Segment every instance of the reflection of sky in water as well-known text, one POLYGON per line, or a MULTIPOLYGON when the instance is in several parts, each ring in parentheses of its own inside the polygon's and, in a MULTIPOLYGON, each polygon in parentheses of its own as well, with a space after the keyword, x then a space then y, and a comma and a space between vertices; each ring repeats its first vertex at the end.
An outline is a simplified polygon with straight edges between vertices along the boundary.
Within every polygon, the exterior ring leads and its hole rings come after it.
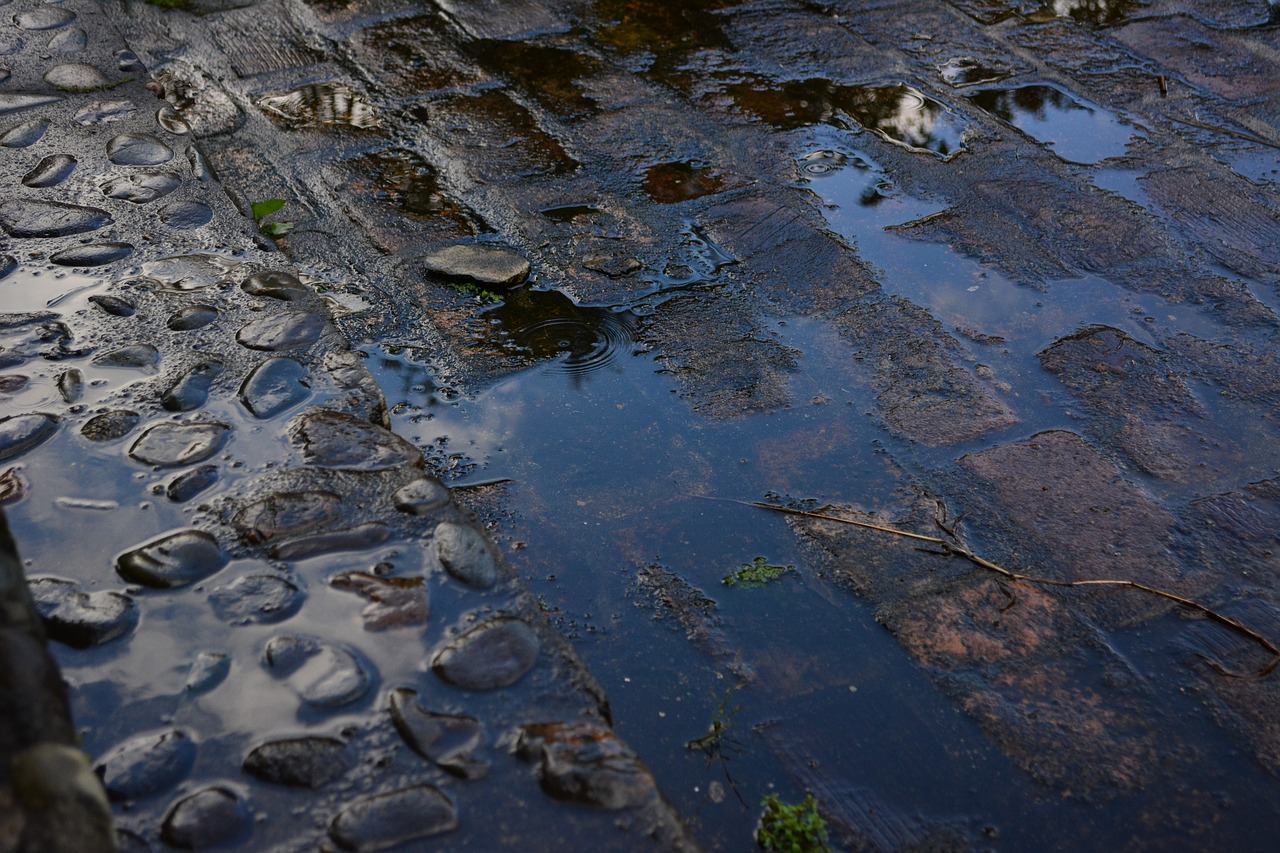
POLYGON ((987 89, 965 96, 975 105, 1010 124, 1034 139, 1048 145, 1063 159, 1073 163, 1090 164, 1112 157, 1123 155, 1131 137, 1140 133, 1137 129, 1121 121, 1114 115, 1098 107, 1081 103, 1069 95, 1051 86, 1032 85, 1005 89, 987 89))

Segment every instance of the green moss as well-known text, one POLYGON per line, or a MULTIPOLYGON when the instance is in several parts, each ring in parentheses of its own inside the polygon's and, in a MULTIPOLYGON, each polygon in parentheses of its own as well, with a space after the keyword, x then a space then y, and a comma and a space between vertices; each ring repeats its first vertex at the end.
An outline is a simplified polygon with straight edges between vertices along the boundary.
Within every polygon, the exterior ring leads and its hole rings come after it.
POLYGON ((187 0, 146 0, 149 4, 166 9, 184 9, 189 5, 187 0))
POLYGON ((781 802, 776 795, 770 795, 763 800, 761 817, 756 832, 757 843, 765 850, 783 853, 832 853, 829 845, 827 823, 818 812, 814 798, 810 793, 800 804, 792 805, 781 802))
POLYGON ((451 283, 449 286, 461 295, 477 297, 481 303, 497 303, 503 301, 503 297, 493 292, 482 289, 473 284, 465 283, 451 283))
POLYGON ((764 557, 756 557, 752 563, 743 565, 739 570, 724 577, 721 582, 730 587, 758 588, 778 579, 784 575, 796 571, 794 566, 780 566, 768 564, 764 557))

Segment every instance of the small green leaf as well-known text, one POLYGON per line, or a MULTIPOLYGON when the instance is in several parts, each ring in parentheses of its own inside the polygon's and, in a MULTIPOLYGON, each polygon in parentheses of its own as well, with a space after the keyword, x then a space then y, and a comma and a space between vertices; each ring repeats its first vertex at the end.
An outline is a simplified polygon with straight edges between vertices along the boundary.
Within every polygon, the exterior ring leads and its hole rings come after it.
POLYGON ((283 199, 269 199, 252 203, 252 211, 254 219, 259 223, 268 216, 279 211, 287 204, 287 200, 283 199))
POLYGON ((295 222, 270 222, 261 224, 260 229, 263 233, 269 236, 276 237, 283 236, 293 230, 295 226, 295 222))

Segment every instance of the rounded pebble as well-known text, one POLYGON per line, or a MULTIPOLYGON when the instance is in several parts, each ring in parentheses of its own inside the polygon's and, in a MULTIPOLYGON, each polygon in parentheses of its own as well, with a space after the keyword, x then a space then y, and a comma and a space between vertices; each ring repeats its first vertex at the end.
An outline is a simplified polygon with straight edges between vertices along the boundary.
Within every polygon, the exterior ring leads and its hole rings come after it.
POLYGON ((149 428, 129 449, 129 455, 138 462, 161 467, 178 467, 203 461, 214 455, 222 447, 230 427, 220 422, 182 424, 162 423, 149 428))
POLYGON ((208 224, 213 219, 213 211, 211 207, 201 202, 185 200, 170 203, 161 208, 158 213, 158 218, 162 224, 175 230, 192 230, 208 224))
POLYGON ((58 421, 54 415, 41 413, 33 413, 8 416, 0 419, 0 461, 7 460, 18 456, 38 446, 49 439, 56 431, 58 421))
POLYGON ((180 309, 168 318, 166 324, 171 331, 192 331, 208 325, 216 320, 218 316, 218 310, 210 305, 197 304, 180 309))
POLYGON ((250 504, 237 512, 232 519, 233 524, 239 531, 247 544, 259 544, 285 537, 331 527, 342 517, 342 500, 337 493, 324 491, 307 491, 303 492, 280 492, 250 504))
POLYGON ((309 292, 308 288, 293 274, 281 271, 267 271, 254 274, 243 281, 241 287, 247 294, 289 301, 304 298, 309 292))
POLYGON ((96 415, 88 420, 81 429, 81 433, 87 440, 95 442, 104 442, 116 440, 122 438, 134 429, 140 421, 141 417, 137 412, 126 410, 113 410, 96 415))
POLYGON ((289 635, 273 638, 266 646, 264 658, 268 668, 276 677, 289 679, 290 685, 306 704, 323 709, 333 709, 353 702, 367 692, 371 683, 370 673, 354 653, 344 647, 308 638, 289 635))
POLYGON ((309 346, 319 339, 325 325, 324 319, 317 314, 303 311, 290 311, 264 317, 246 324, 237 334, 237 340, 246 348, 263 351, 279 351, 309 346))
POLYGON ((13 19, 17 26, 26 30, 44 30, 53 29, 67 25, 76 19, 75 13, 59 6, 42 3, 35 8, 18 14, 13 19))
POLYGON ((109 798, 115 801, 137 799, 174 786, 188 774, 195 762, 197 746, 188 734, 177 728, 138 734, 108 750, 93 767, 103 782, 109 798))
POLYGON ((161 839, 165 844, 181 849, 203 849, 245 841, 252 829, 252 815, 242 798, 229 788, 216 786, 203 789, 180 799, 172 806, 162 822, 161 839))
POLYGON ((497 550, 482 532, 471 526, 452 522, 444 522, 436 526, 433 537, 436 555, 442 565, 450 575, 472 587, 483 589, 491 588, 498 580, 497 550))
POLYGON ((104 195, 114 199, 128 201, 135 204, 145 204, 171 193, 181 185, 181 181, 177 174, 167 172, 136 173, 113 178, 103 183, 100 188, 104 195))
POLYGON ((111 139, 107 146, 108 159, 115 164, 125 166, 156 166, 170 161, 174 155, 173 150, 158 138, 149 134, 121 134, 111 139))
POLYGON ((109 242, 75 247, 61 251, 50 256, 50 261, 56 265, 71 267, 88 267, 106 265, 129 257, 135 249, 131 244, 120 242, 109 242))
POLYGON ((191 499, 196 495, 212 486, 218 479, 218 469, 212 465, 201 466, 178 477, 171 481, 166 488, 166 495, 170 501, 181 503, 191 499))
POLYGON ((301 604, 302 596, 297 586, 285 579, 274 575, 250 575, 239 578, 228 586, 214 590, 209 598, 213 610, 221 618, 234 624, 269 623, 281 621, 296 613, 301 604))
POLYGON ((11 148, 24 148, 29 147, 39 141, 52 123, 48 118, 39 118, 26 121, 13 126, 0 135, 0 146, 11 148))
POLYGON ((77 161, 74 156, 65 153, 47 156, 22 178, 23 185, 32 188, 46 188, 55 186, 69 177, 76 167, 77 161))
POLYGON ((347 771, 349 764, 346 754, 346 743, 335 738, 319 736, 305 736, 266 742, 252 750, 245 758, 242 767, 245 772, 264 782, 292 787, 319 788, 339 778, 347 771))
POLYGON ((116 571, 125 581, 155 588, 174 588, 184 586, 207 578, 225 566, 227 559, 214 537, 201 530, 185 529, 164 535, 120 555, 116 560, 116 571))
POLYGON ((395 727, 406 743, 423 758, 434 762, 453 775, 469 779, 479 778, 487 773, 489 764, 480 754, 484 748, 486 739, 483 725, 475 718, 429 712, 418 704, 416 691, 406 688, 399 688, 391 692, 389 710, 395 727))
POLYGON ((190 668, 184 687, 185 691, 195 694, 203 694, 213 689, 224 680, 230 671, 231 661, 229 655, 221 652, 212 652, 206 651, 198 653, 190 668))
POLYGON ((113 350, 94 357, 93 361, 97 366, 142 369, 153 368, 159 364, 160 354, 156 347, 150 344, 133 344, 113 350))
POLYGON ((294 444, 301 447, 307 464, 319 467, 364 471, 384 470, 405 465, 421 465, 422 453, 409 442, 383 428, 348 414, 321 410, 305 414, 292 425, 290 432, 294 444))
POLYGON ((307 369, 298 361, 282 357, 274 357, 264 362, 252 371, 240 389, 240 401, 256 417, 262 419, 271 418, 304 402, 310 395, 307 369))
POLYGON ((111 215, 102 209, 63 203, 20 199, 0 203, 0 225, 9 236, 16 238, 48 238, 68 236, 97 230, 113 222, 111 215))
POLYGON ((431 668, 444 681, 460 688, 470 690, 490 690, 509 686, 516 683, 535 666, 539 654, 540 644, 536 634, 528 624, 513 617, 495 617, 474 627, 443 646, 434 656, 431 668))
POLYGON ((45 73, 44 80, 59 89, 75 91, 87 91, 105 86, 108 82, 107 78, 94 66, 81 63, 69 63, 55 66, 45 73))
POLYGON ((449 504, 450 492, 442 482, 433 477, 423 477, 408 484, 397 491, 394 496, 395 506, 402 512, 417 515, 429 515, 449 504))
POLYGON ((83 51, 88 46, 88 33, 80 27, 72 27, 61 31, 54 35, 48 44, 49 50, 60 53, 71 54, 83 51))
POLYGON ((329 828, 330 837, 343 849, 357 853, 371 853, 453 830, 458 826, 456 810, 449 798, 433 785, 418 785, 359 800, 347 806, 334 819, 329 828))
POLYGON ((109 295, 96 295, 88 297, 88 301, 107 314, 117 317, 132 317, 136 312, 135 306, 122 298, 109 295))
POLYGON ((167 410, 177 412, 191 411, 202 407, 206 402, 213 383, 224 370, 224 366, 218 361, 208 361, 196 364, 181 375, 161 396, 161 405, 167 410))
POLYGON ((112 591, 85 593, 78 582, 50 577, 39 577, 28 580, 33 600, 51 638, 74 648, 83 649, 102 644, 128 633, 136 623, 137 615, 133 599, 123 593, 112 591))

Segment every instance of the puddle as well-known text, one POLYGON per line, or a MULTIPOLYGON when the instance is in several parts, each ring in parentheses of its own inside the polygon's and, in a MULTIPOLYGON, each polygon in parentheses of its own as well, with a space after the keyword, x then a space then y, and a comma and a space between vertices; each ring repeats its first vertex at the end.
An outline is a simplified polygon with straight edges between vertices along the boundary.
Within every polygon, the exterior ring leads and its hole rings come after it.
POLYGON ((51 271, 47 269, 34 269, 20 264, 0 279, 0 302, 6 312, 29 312, 40 311, 60 303, 77 293, 101 284, 101 279, 75 272, 51 271))
POLYGON ((701 48, 730 46, 713 11, 736 5, 736 0, 691 0, 681 3, 673 3, 662 0, 597 0, 595 7, 597 17, 601 23, 597 35, 601 42, 623 53, 651 52, 662 53, 677 50, 689 51, 701 48))
POLYGON ((953 58, 938 67, 939 74, 949 85, 959 88, 996 82, 1005 79, 1014 73, 1012 69, 987 65, 969 57, 953 58))
POLYGON ((963 150, 965 124, 942 103, 903 83, 874 86, 838 86, 825 79, 815 79, 777 83, 761 80, 729 84, 725 89, 740 110, 781 130, 791 130, 823 124, 847 130, 865 129, 875 133, 887 141, 917 151, 949 157, 963 150))
POLYGON ((662 204, 670 204, 694 199, 719 192, 724 186, 724 179, 710 166, 701 162, 688 161, 656 164, 646 169, 643 190, 655 201, 662 204))
POLYGON ((381 203, 394 207, 405 215, 420 218, 449 218, 467 221, 464 208, 440 189, 436 170, 416 153, 402 149, 395 149, 367 155, 356 168, 372 180, 374 198, 381 203))
POLYGON ((1098 25, 1107 25, 1119 23, 1127 18, 1130 12, 1148 4, 1135 0, 1052 0, 1026 16, 1027 20, 1034 22, 1050 21, 1055 19, 1068 18, 1077 22, 1098 25))
POLYGON ((566 49, 519 42, 503 41, 481 41, 470 45, 469 49, 483 65, 495 74, 512 81, 523 91, 530 93, 543 107, 566 118, 584 117, 596 113, 596 102, 585 93, 577 81, 600 70, 602 64, 597 60, 566 49))
POLYGON ((1005 89, 985 89, 965 96, 971 103, 1011 125, 1037 141, 1046 144, 1060 157, 1069 162, 1087 165, 1124 154, 1130 138, 1142 132, 1102 108, 1087 104, 1052 86, 1044 85, 1030 85, 1005 89))
POLYGON ((263 96, 257 100, 257 105, 270 116, 291 129, 315 127, 350 127, 360 129, 371 129, 379 126, 379 121, 372 108, 360 94, 345 84, 334 81, 307 85, 285 93, 263 96))

